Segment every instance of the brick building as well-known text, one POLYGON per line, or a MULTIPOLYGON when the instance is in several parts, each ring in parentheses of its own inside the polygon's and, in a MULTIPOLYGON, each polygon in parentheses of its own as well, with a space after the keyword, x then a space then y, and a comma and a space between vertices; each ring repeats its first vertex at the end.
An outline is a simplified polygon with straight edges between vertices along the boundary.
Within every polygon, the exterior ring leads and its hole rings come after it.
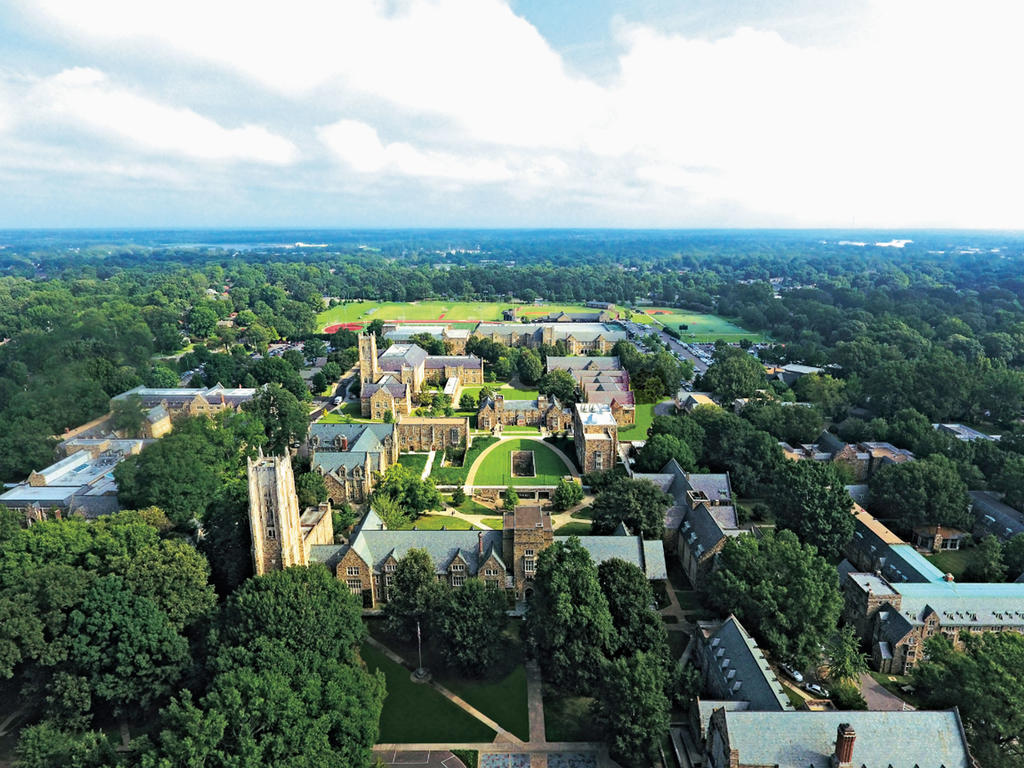
POLYGON ((618 357, 562 357, 548 356, 546 364, 547 371, 564 370, 570 373, 575 380, 585 402, 604 404, 610 407, 617 424, 626 427, 635 423, 635 401, 634 394, 630 389, 629 373, 622 368, 618 357))
POLYGON ((582 473, 587 473, 613 469, 618 453, 618 425, 608 405, 595 403, 576 403, 573 414, 573 430, 578 464, 582 473))
POLYGON ((406 416, 401 416, 396 426, 397 446, 401 451, 443 451, 447 448, 470 447, 473 442, 468 417, 449 417, 437 418, 406 416))

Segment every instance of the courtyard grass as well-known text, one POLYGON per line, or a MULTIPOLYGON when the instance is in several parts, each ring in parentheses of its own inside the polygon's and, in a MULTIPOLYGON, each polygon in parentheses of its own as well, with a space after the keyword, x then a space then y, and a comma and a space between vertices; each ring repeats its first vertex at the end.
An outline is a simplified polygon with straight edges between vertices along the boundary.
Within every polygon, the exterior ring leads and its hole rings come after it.
POLYGON ((434 515, 423 515, 412 521, 406 522, 398 530, 406 530, 437 531, 443 528, 447 530, 473 530, 477 528, 470 522, 460 518, 442 514, 434 515))
POLYGON ((487 526, 495 530, 502 530, 503 526, 503 518, 497 517, 492 517, 488 518, 484 518, 480 521, 482 525, 487 526))
POLYGON ((794 709, 800 710, 806 700, 787 682, 779 680, 782 683, 784 691, 794 709))
POLYGON ((447 504, 463 514, 472 515, 494 515, 495 509, 479 503, 467 496, 464 502, 457 506, 451 504, 451 495, 445 495, 445 500, 447 504))
POLYGON ((540 391, 516 388, 506 383, 495 382, 483 385, 468 386, 463 388, 460 395, 468 392, 474 395, 479 401, 479 393, 485 386, 489 387, 492 391, 499 393, 507 400, 536 400, 540 391))
POLYGON ((604 734, 592 715, 593 698, 567 695, 544 683, 543 691, 545 730, 546 740, 550 742, 599 741, 604 740, 604 734))
POLYGON ((429 685, 412 683, 410 670, 394 662, 377 649, 365 643, 360 652, 370 672, 381 671, 385 674, 387 694, 380 720, 379 743, 457 743, 490 742, 496 733, 445 698, 429 685))
POLYGON ((562 525, 554 530, 554 534, 560 536, 586 536, 591 534, 592 523, 588 522, 570 522, 562 525))
POLYGON ((517 438, 503 441, 483 459, 477 468, 474 478, 474 485, 493 486, 508 486, 557 485, 562 477, 572 473, 562 458, 541 441, 517 438), (535 476, 531 477, 511 477, 511 455, 513 451, 533 451, 535 476))
POLYGON ((404 453, 399 456, 398 463, 407 468, 419 476, 426 467, 428 456, 427 454, 413 453, 404 453))
MULTIPOLYGON (((645 440, 647 437, 647 431, 653 423, 655 404, 647 403, 638 403, 635 407, 635 423, 627 427, 619 427, 618 432, 620 440, 645 440)), ((671 399, 667 399, 660 402, 667 402, 671 399)))
POLYGON ((702 607, 695 591, 685 590, 673 590, 680 607, 683 611, 699 611, 702 607))
POLYGON ((499 440, 493 437, 478 437, 473 440, 472 446, 466 451, 463 466, 459 467, 441 467, 441 456, 436 457, 429 477, 434 480, 437 485, 464 485, 470 469, 479 456, 485 449, 499 440))
POLYGON ((491 679, 476 680, 443 673, 436 678, 440 683, 517 736, 525 741, 529 740, 529 725, 527 687, 525 669, 517 651, 515 653, 517 664, 507 673, 503 671, 491 679))
POLYGON ((336 409, 336 410, 324 413, 318 421, 318 423, 348 423, 352 422, 363 423, 371 423, 373 419, 363 418, 361 414, 361 406, 358 401, 346 403, 336 409))
POLYGON ((746 330, 732 321, 718 315, 687 312, 678 308, 656 307, 644 308, 644 313, 653 319, 678 330, 683 340, 701 343, 714 341, 720 339, 729 342, 736 342, 744 338, 755 342, 767 341, 768 337, 761 333, 746 330), (679 328, 685 324, 687 329, 679 328))
POLYGON ((951 573, 957 581, 961 581, 965 573, 975 561, 977 554, 976 548, 971 548, 928 554, 924 555, 934 565, 944 573, 951 573))

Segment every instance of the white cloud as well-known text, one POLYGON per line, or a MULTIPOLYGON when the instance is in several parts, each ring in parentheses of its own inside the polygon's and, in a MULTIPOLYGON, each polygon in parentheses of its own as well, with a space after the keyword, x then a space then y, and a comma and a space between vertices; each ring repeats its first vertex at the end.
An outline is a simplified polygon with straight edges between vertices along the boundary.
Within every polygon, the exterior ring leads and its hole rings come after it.
POLYGON ((344 119, 332 124, 319 127, 317 133, 320 139, 338 159, 360 173, 370 174, 389 173, 407 176, 454 180, 459 181, 490 182, 512 179, 512 174, 503 163, 491 159, 463 157, 450 153, 420 150, 410 144, 402 142, 383 144, 374 128, 360 121, 344 119))
POLYGON ((297 150, 291 142, 259 126, 251 125, 229 129, 191 110, 168 106, 112 84, 104 73, 92 68, 71 68, 38 82, 30 89, 29 98, 40 114, 77 127, 85 127, 102 136, 120 138, 145 149, 203 160, 228 161, 244 161, 273 165, 285 165, 296 160, 297 150))
MULTIPOLYGON (((869 0, 845 41, 818 45, 794 44, 774 30, 742 29, 713 40, 666 34, 648 25, 616 26, 621 53, 615 77, 602 84, 569 73, 560 57, 534 27, 500 0, 299 0, 286 4, 264 0, 151 0, 35 0, 26 8, 61 26, 79 44, 135 56, 139 50, 242 77, 242 86, 224 98, 266 125, 290 118, 261 112, 268 93, 316 116, 306 129, 369 190, 380 176, 447 180, 467 185, 502 182, 510 194, 564 207, 578 201, 592 211, 593 224, 617 223, 606 215, 629 207, 632 223, 697 224, 701 210, 720 218, 710 223, 891 226, 1024 226, 1024 206, 1016 186, 1024 171, 1017 135, 1024 111, 1018 99, 1018 33, 1024 25, 1024 6, 1013 0, 869 0)), ((149 148, 204 159, 242 159, 281 165, 296 158, 295 145, 262 127, 227 129, 187 109, 167 107, 99 78, 93 70, 70 70, 44 84, 53 112, 149 148)))

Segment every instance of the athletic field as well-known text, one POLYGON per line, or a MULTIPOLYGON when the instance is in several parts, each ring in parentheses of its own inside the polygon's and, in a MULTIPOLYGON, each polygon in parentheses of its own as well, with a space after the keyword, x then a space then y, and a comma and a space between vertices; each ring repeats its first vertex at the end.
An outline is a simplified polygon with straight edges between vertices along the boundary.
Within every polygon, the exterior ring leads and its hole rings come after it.
POLYGON ((768 339, 763 334, 746 330, 726 319, 715 315, 686 312, 677 308, 644 308, 644 314, 664 324, 676 328, 684 341, 711 342, 720 339, 731 343, 746 338, 754 342, 760 342, 768 339), (682 329, 680 325, 687 325, 688 329, 682 329))
MULTIPOLYGON (((341 304, 320 313, 317 318, 318 329, 322 329, 336 325, 361 325, 380 319, 386 322, 398 322, 432 324, 471 323, 487 321, 498 322, 502 320, 502 311, 513 306, 506 302, 459 302, 437 301, 405 302, 383 302, 366 301, 341 304)), ((517 305, 517 317, 531 321, 548 314, 562 311, 569 312, 599 312, 580 304, 517 305)))

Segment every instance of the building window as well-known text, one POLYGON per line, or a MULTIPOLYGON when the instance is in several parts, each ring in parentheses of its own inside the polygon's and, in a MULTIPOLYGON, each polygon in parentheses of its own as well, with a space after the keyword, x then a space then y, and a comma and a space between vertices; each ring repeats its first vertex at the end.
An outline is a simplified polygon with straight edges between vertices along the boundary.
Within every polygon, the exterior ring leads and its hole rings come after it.
POLYGON ((465 564, 452 564, 451 569, 454 572, 465 572, 465 564))
POLYGON ((497 570, 495 569, 485 569, 485 576, 497 576, 497 570))
POLYGON ((527 559, 524 564, 524 569, 525 573, 530 574, 535 573, 535 561, 532 559, 527 559))
POLYGON ((358 576, 360 575, 358 566, 348 566, 346 569, 347 576, 358 576))
POLYGON ((348 579, 347 584, 351 593, 355 595, 361 595, 362 591, 362 582, 358 579, 348 579))
POLYGON ((385 585, 388 587, 392 586, 394 582, 394 577, 388 574, 385 578, 385 585))
POLYGON ((276 539, 276 530, 273 528, 267 528, 267 534, 266 534, 268 539, 276 539))
POLYGON ((385 565, 385 572, 390 573, 391 573, 395 572, 396 568, 396 564, 390 563, 385 565))
POLYGON ((524 553, 525 557, 530 558, 531 558, 535 555, 535 551, 532 549, 526 549, 524 553))
POLYGON ((465 577, 460 575, 452 576, 452 585, 455 587, 460 587, 464 585, 465 577))
POLYGON ((595 469, 599 471, 603 469, 603 454, 599 453, 594 455, 595 463, 595 469))

